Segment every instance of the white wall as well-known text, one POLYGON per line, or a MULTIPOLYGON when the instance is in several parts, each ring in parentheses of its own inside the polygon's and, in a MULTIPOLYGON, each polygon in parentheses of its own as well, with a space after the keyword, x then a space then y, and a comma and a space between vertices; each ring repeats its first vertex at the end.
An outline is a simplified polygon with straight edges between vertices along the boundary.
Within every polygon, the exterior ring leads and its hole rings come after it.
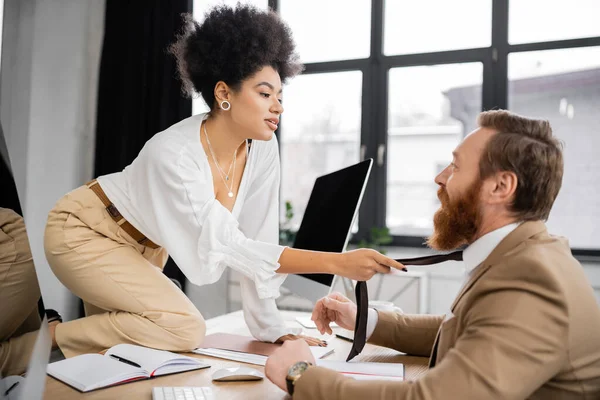
POLYGON ((2 64, 0 84, 0 115, 11 160, 12 167, 20 197, 24 199, 27 164, 27 148, 29 125, 31 82, 31 73, 33 53, 33 29, 32 31, 34 2, 30 0, 6 0, 4 6, 2 60, 2 64))
POLYGON ((98 71, 104 26, 104 1, 52 0, 5 0, 1 79, 0 84, 0 112, 17 184, 45 306, 56 309, 68 320, 77 316, 77 304, 72 294, 55 278, 46 261, 43 249, 43 235, 47 214, 61 196, 90 179, 93 172, 93 155, 98 71))

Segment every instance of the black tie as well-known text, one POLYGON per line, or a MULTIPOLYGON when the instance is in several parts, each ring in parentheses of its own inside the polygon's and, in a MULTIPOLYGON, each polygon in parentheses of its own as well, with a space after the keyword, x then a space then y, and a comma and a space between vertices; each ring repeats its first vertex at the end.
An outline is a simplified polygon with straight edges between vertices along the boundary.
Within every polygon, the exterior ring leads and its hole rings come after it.
MULTIPOLYGON (((366 341, 366 335, 368 315, 368 293, 366 281, 358 281, 356 285, 355 292, 357 304, 357 315, 356 320, 353 345, 348 356, 346 361, 350 361, 361 352, 365 345, 366 341)), ((451 260, 458 261, 462 261, 462 251, 456 251, 448 254, 427 256, 407 259, 397 259, 397 261, 405 265, 430 265, 451 260)))

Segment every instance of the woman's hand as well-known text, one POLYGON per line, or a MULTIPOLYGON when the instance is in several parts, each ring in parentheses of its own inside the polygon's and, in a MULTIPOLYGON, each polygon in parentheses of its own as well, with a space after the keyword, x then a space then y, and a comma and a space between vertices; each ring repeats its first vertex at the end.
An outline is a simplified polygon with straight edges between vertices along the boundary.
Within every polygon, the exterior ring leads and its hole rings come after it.
POLYGON ((286 341, 293 340, 303 339, 309 346, 315 346, 324 347, 328 346, 326 341, 308 336, 302 335, 297 335, 289 334, 281 337, 275 342, 278 343, 282 343, 286 341))
POLYGON ((275 272, 285 274, 301 274, 322 273, 333 274, 360 281, 365 281, 371 278, 375 273, 389 273, 391 268, 400 269, 406 271, 404 265, 372 249, 361 249, 350 251, 345 253, 323 252, 305 250, 286 247, 281 254, 278 262, 280 266, 275 272))
POLYGON ((359 249, 339 254, 335 268, 335 274, 359 281, 364 281, 368 280, 377 273, 381 273, 386 274, 390 272, 390 268, 400 269, 406 271, 404 265, 372 249, 359 249))

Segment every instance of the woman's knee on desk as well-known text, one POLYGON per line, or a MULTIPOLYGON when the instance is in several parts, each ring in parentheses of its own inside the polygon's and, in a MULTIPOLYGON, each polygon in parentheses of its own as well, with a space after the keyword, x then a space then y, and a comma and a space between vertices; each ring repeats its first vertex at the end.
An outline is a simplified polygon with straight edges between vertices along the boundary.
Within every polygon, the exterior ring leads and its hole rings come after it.
POLYGON ((168 333, 168 345, 172 351, 188 351, 199 347, 204 340, 206 332, 206 324, 202 315, 198 312, 194 313, 176 314, 168 314, 168 316, 162 317, 152 321, 168 333))

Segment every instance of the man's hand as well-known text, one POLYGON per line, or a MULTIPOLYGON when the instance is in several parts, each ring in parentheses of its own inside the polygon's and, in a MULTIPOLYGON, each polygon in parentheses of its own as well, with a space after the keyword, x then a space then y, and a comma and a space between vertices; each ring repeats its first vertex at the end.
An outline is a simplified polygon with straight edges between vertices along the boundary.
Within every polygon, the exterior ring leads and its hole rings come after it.
POLYGON ((288 334, 277 339, 276 343, 282 343, 286 341, 301 339, 305 341, 310 346, 328 347, 327 346, 327 342, 323 340, 316 338, 304 335, 300 335, 288 334))
POLYGON ((350 330, 354 330, 356 321, 357 308, 356 305, 340 293, 335 292, 319 300, 314 307, 311 319, 314 321, 318 329, 321 334, 327 333, 332 335, 332 330, 329 323, 334 322, 341 327, 350 330))
POLYGON ((302 361, 306 361, 315 364, 315 360, 311 352, 307 343, 303 340, 288 340, 283 343, 283 345, 274 352, 267 360, 265 367, 265 373, 268 379, 280 388, 287 392, 286 382, 286 378, 289 368, 297 362, 302 361))

